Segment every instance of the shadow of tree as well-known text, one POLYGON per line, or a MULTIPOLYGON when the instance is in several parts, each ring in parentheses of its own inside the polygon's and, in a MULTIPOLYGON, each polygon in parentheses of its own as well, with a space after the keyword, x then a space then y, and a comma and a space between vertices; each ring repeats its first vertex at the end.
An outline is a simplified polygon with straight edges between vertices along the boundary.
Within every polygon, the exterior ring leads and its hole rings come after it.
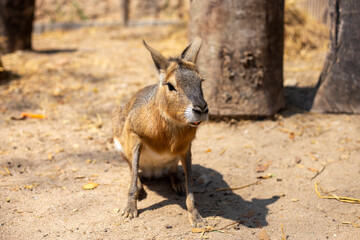
MULTIPOLYGON (((268 199, 257 199, 255 198, 250 201, 246 201, 240 196, 230 190, 226 191, 213 191, 217 188, 226 188, 230 186, 223 180, 223 176, 218 172, 213 169, 208 168, 198 165, 193 165, 194 187, 195 197, 198 209, 203 217, 218 216, 235 221, 239 221, 239 224, 252 228, 258 228, 269 225, 266 219, 268 212, 267 206, 275 202, 279 199, 279 196, 274 196, 268 199), (211 181, 207 186, 201 186, 196 180, 201 175, 207 175, 211 181)), ((142 183, 150 190, 153 191, 166 198, 167 199, 143 209, 139 209, 139 214, 146 211, 160 208, 166 205, 178 204, 184 209, 186 209, 185 201, 185 197, 181 197, 177 195, 171 190, 169 182, 167 178, 152 180, 142 179, 142 183)))
POLYGON ((310 111, 315 97, 316 91, 316 87, 285 87, 285 96, 286 102, 288 105, 292 105, 302 110, 309 111, 310 111))
POLYGON ((20 75, 14 72, 6 70, 2 70, 4 71, 1 71, 0 80, 0 86, 3 85, 9 84, 11 81, 20 79, 20 75))
POLYGON ((49 54, 65 53, 72 53, 77 51, 76 47, 71 49, 49 49, 39 50, 33 49, 32 52, 39 54, 46 54, 51 55, 49 54))

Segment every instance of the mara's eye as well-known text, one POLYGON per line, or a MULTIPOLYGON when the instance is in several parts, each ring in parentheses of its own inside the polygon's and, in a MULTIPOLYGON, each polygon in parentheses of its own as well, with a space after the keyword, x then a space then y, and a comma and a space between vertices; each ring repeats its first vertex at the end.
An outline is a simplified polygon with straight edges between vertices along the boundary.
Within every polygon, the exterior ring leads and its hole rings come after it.
POLYGON ((167 85, 169 90, 172 91, 176 91, 176 90, 172 84, 170 83, 166 83, 166 85, 167 85))

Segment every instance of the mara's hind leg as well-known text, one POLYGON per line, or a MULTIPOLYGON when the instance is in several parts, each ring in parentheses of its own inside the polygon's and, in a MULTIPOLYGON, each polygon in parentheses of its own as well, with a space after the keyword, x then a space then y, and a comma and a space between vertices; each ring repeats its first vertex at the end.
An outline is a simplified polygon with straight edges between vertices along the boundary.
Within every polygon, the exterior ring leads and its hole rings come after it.
POLYGON ((171 187, 172 188, 174 192, 181 196, 184 196, 185 194, 185 184, 183 180, 179 177, 178 172, 178 161, 176 161, 171 167, 169 171, 169 176, 171 187))

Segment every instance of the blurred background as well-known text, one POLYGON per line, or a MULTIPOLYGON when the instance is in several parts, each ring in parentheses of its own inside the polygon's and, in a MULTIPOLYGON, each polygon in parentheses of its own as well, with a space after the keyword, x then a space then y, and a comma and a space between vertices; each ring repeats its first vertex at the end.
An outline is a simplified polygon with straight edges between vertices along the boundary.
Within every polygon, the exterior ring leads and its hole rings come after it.
POLYGON ((263 239, 264 230, 273 239, 358 239, 359 208, 351 204, 320 198, 313 189, 316 181, 324 188, 323 195, 333 194, 355 198, 359 196, 360 142, 360 116, 352 113, 360 113, 359 19, 360 1, 352 0, 159 0, 0 0, 0 211, 0 239, 7 239, 255 239, 263 239), (198 58, 198 69, 205 79, 203 86, 205 98, 208 102, 212 121, 200 127, 192 146, 195 185, 199 188, 194 194, 200 211, 215 231, 191 230, 186 215, 185 199, 172 193, 165 178, 144 184, 149 197, 138 203, 140 217, 129 221, 122 220, 119 212, 125 205, 130 178, 127 164, 123 162, 113 148, 111 113, 116 104, 124 105, 139 89, 158 81, 150 55, 143 45, 143 40, 167 57, 178 56, 196 34, 204 40, 198 58), (314 101, 318 105, 317 112, 338 114, 314 114, 314 101), (91 182, 94 189, 86 190, 81 187, 91 182), (216 191, 219 187, 231 190, 216 191))

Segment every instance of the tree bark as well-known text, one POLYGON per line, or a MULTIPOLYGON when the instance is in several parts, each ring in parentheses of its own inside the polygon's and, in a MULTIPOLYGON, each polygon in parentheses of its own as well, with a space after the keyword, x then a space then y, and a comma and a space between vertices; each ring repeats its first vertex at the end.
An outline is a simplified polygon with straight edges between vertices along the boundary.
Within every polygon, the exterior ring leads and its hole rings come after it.
POLYGON ((128 26, 129 18, 129 10, 130 0, 120 0, 121 2, 121 12, 122 16, 121 14, 122 22, 123 26, 126 27, 128 26))
POLYGON ((218 117, 268 116, 274 114, 280 109, 284 107, 283 76, 284 16, 284 0, 193 0, 190 7, 190 14, 189 33, 191 40, 197 35, 203 39, 202 49, 200 51, 197 63, 201 74, 205 77, 206 81, 204 89, 204 94, 208 102, 211 116, 218 117))
POLYGON ((312 112, 327 113, 360 113, 360 63, 359 59, 360 53, 360 0, 330 0, 330 13, 331 21, 330 40, 331 40, 329 52, 325 61, 324 66, 317 85, 317 91, 312 108, 312 112))
POLYGON ((3 40, 4 45, 1 50, 4 53, 8 53, 13 52, 17 50, 30 50, 32 47, 31 40, 32 26, 34 18, 35 0, 0 0, 0 34, 3 40))

